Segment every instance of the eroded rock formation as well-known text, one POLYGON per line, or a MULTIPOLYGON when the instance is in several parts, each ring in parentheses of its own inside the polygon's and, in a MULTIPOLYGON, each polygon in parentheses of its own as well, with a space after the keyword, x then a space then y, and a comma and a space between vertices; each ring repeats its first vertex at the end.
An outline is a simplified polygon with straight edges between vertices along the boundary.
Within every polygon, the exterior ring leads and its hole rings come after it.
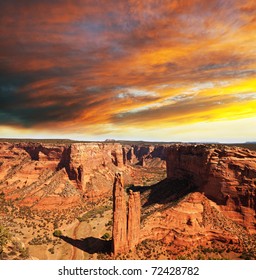
POLYGON ((111 193, 112 189, 115 172, 122 170, 124 168, 123 159, 122 145, 117 143, 85 143, 63 144, 29 143, 6 143, 0 143, 0 190, 4 191, 8 199, 16 199, 16 204, 32 207, 47 209, 59 207, 67 208, 82 202, 82 199, 95 199, 111 193))
POLYGON ((154 182, 154 176, 159 176, 159 170, 164 172, 163 163, 163 147, 149 148, 144 149, 137 147, 132 148, 136 153, 132 154, 131 150, 131 145, 123 145, 119 143, 47 143, 17 142, 13 143, 5 142, 0 142, 0 190, 3 191, 8 199, 16 199, 15 204, 42 209, 49 209, 57 207, 61 207, 66 208, 71 207, 78 203, 83 203, 84 199, 96 201, 101 198, 111 195, 115 173, 123 171, 125 180, 128 184, 150 184, 152 179, 154 182), (155 174, 151 173, 151 177, 147 176, 147 182, 142 182, 141 178, 146 178, 145 174, 149 173, 147 169, 155 169, 156 165, 159 169, 155 174), (148 166, 138 170, 138 164, 145 157, 142 164, 148 166), (134 156, 134 160, 131 161, 128 153, 134 156))
POLYGON ((114 254, 116 254, 122 252, 126 252, 128 248, 127 239, 127 220, 126 205, 126 201, 124 191, 124 185, 122 175, 118 172, 115 177, 113 191, 113 246, 113 250, 114 254))
POLYGON ((143 222, 140 236, 141 240, 147 239, 160 240, 167 244, 173 242, 177 245, 191 245, 195 246, 205 241, 212 240, 221 240, 224 242, 238 242, 238 238, 245 234, 245 229, 237 224, 233 221, 225 216, 218 205, 210 200, 201 193, 199 192, 195 192, 187 195, 176 205, 172 207, 160 207, 151 213, 143 222))
POLYGON ((169 147, 167 155, 167 174, 168 178, 186 178, 197 187, 197 190, 205 194, 205 196, 218 204, 225 215, 245 226, 250 230, 255 231, 256 190, 256 153, 247 149, 217 145, 173 145, 169 147))
POLYGON ((140 228, 141 208, 140 193, 138 192, 134 192, 130 189, 128 204, 128 221, 127 225, 128 229, 127 242, 128 240, 128 246, 130 250, 134 249, 137 244, 139 243, 140 233, 140 228))
POLYGON ((254 252, 250 257, 255 258, 256 252, 255 240, 256 224, 255 206, 256 202, 256 152, 244 148, 219 145, 210 145, 176 144, 170 146, 167 151, 167 179, 143 193, 142 198, 142 211, 140 237, 140 242, 150 240, 163 243, 164 248, 169 248, 171 253, 177 247, 187 246, 197 248, 197 246, 214 246, 221 243, 224 248, 231 244, 243 251, 254 252))
POLYGON ((255 239, 251 239, 252 233, 256 233, 256 153, 247 149, 220 145, 208 145, 176 144, 167 146, 151 145, 124 145, 117 143, 57 143, 53 144, 39 143, 7 143, 0 143, 0 192, 4 192, 6 201, 11 200, 16 206, 27 206, 37 210, 71 208, 81 205, 97 205, 102 197, 103 202, 113 193, 114 204, 113 245, 114 254, 131 252, 130 257, 136 256, 135 246, 148 240, 162 242, 165 249, 169 246, 195 246, 208 243, 216 240, 226 244, 238 244, 243 247, 247 244, 255 244, 255 239), (158 177, 155 175, 163 169, 166 159, 168 179, 158 177), (132 190, 127 196, 123 180, 128 185, 133 184, 132 190), (135 191, 138 185, 142 196, 140 201, 140 193, 135 191))
POLYGON ((140 233, 140 211, 141 213, 140 193, 131 191, 129 192, 128 205, 128 212, 127 214, 126 200, 122 175, 118 172, 115 177, 113 192, 113 251, 115 255, 119 253, 124 253, 135 248, 139 241, 140 233))
POLYGON ((127 165, 128 163, 132 164, 135 164, 140 165, 144 167, 150 167, 154 168, 155 167, 162 168, 166 166, 166 150, 169 145, 126 145, 123 150, 124 154, 124 161, 127 165))

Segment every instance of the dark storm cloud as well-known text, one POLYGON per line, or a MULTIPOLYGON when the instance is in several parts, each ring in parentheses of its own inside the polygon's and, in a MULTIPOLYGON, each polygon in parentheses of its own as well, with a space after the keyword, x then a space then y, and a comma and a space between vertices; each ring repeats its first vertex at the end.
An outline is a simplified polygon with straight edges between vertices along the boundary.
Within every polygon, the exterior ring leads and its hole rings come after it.
MULTIPOLYGON (((252 51, 252 42, 244 34, 248 35, 254 27, 252 15, 253 5, 240 5, 241 1, 204 1, 198 0, 184 1, 81 1, 53 0, 55 1, 10 0, 0 2, 0 125, 31 127, 44 126, 51 127, 62 126, 69 122, 82 127, 89 125, 110 123, 118 125, 120 122, 135 123, 157 117, 165 119, 171 110, 173 116, 188 113, 202 112, 200 102, 194 106, 186 100, 175 105, 163 105, 156 109, 151 106, 155 102, 161 102, 168 95, 175 100, 176 93, 160 91, 152 94, 152 90, 167 84, 189 84, 226 79, 231 80, 255 75, 255 55, 252 51), (144 106, 149 106, 148 112, 132 114, 126 113, 144 106)), ((211 97, 203 102, 205 112, 212 109, 211 97)), ((227 105, 231 100, 227 99, 223 104, 227 105)))

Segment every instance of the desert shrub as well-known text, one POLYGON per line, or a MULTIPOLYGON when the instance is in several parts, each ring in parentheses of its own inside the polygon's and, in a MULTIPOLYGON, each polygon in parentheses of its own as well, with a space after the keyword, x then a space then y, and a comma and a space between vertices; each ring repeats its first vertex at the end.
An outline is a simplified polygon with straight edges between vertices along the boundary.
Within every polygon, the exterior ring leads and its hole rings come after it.
POLYGON ((54 254, 54 247, 52 247, 47 250, 52 254, 54 254))
POLYGON ((248 250, 250 251, 243 251, 241 255, 240 256, 241 259, 247 260, 251 260, 255 259, 255 257, 252 251, 248 250))
POLYGON ((10 238, 10 235, 8 229, 7 229, 1 225, 0 226, 0 254, 3 250, 3 248, 7 243, 10 238))
POLYGON ((22 248, 20 251, 20 257, 24 259, 27 259, 29 256, 29 249, 27 248, 22 248))
POLYGON ((105 224, 106 227, 113 226, 113 222, 114 221, 110 220, 105 224))
POLYGON ((53 224, 54 230, 57 229, 58 229, 58 221, 56 219, 53 224))
POLYGON ((98 214, 101 218, 103 216, 104 212, 112 209, 112 206, 104 205, 106 206, 103 206, 96 208, 93 209, 84 214, 82 217, 78 217, 79 222, 88 221, 89 219, 93 219, 97 218, 98 214))
POLYGON ((62 235, 62 234, 61 230, 56 229, 53 233, 53 236, 57 237, 61 237, 62 235))
POLYGON ((110 238, 110 234, 109 233, 105 233, 101 238, 105 240, 109 239, 110 238))

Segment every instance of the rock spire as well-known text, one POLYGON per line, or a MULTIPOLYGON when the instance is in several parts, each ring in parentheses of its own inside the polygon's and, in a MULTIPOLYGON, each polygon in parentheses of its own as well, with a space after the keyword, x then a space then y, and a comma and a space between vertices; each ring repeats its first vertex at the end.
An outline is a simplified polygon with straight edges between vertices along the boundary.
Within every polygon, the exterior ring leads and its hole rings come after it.
POLYGON ((139 241, 140 229, 140 209, 141 205, 140 200, 140 192, 134 192, 130 190, 129 194, 128 205, 128 212, 127 210, 123 179, 121 173, 116 173, 114 182, 113 195, 113 251, 115 255, 119 253, 124 253, 135 248, 139 241))

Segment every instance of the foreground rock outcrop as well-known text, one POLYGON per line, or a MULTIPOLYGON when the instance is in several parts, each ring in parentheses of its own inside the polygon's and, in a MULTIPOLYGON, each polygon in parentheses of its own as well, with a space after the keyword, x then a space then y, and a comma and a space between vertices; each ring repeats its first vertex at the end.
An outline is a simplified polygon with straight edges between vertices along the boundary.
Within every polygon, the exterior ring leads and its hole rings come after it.
POLYGON ((256 232, 255 221, 256 199, 256 153, 247 149, 217 145, 174 145, 169 147, 167 155, 167 178, 185 178, 195 185, 198 191, 202 193, 208 198, 218 204, 225 215, 244 226, 252 232, 256 232))

